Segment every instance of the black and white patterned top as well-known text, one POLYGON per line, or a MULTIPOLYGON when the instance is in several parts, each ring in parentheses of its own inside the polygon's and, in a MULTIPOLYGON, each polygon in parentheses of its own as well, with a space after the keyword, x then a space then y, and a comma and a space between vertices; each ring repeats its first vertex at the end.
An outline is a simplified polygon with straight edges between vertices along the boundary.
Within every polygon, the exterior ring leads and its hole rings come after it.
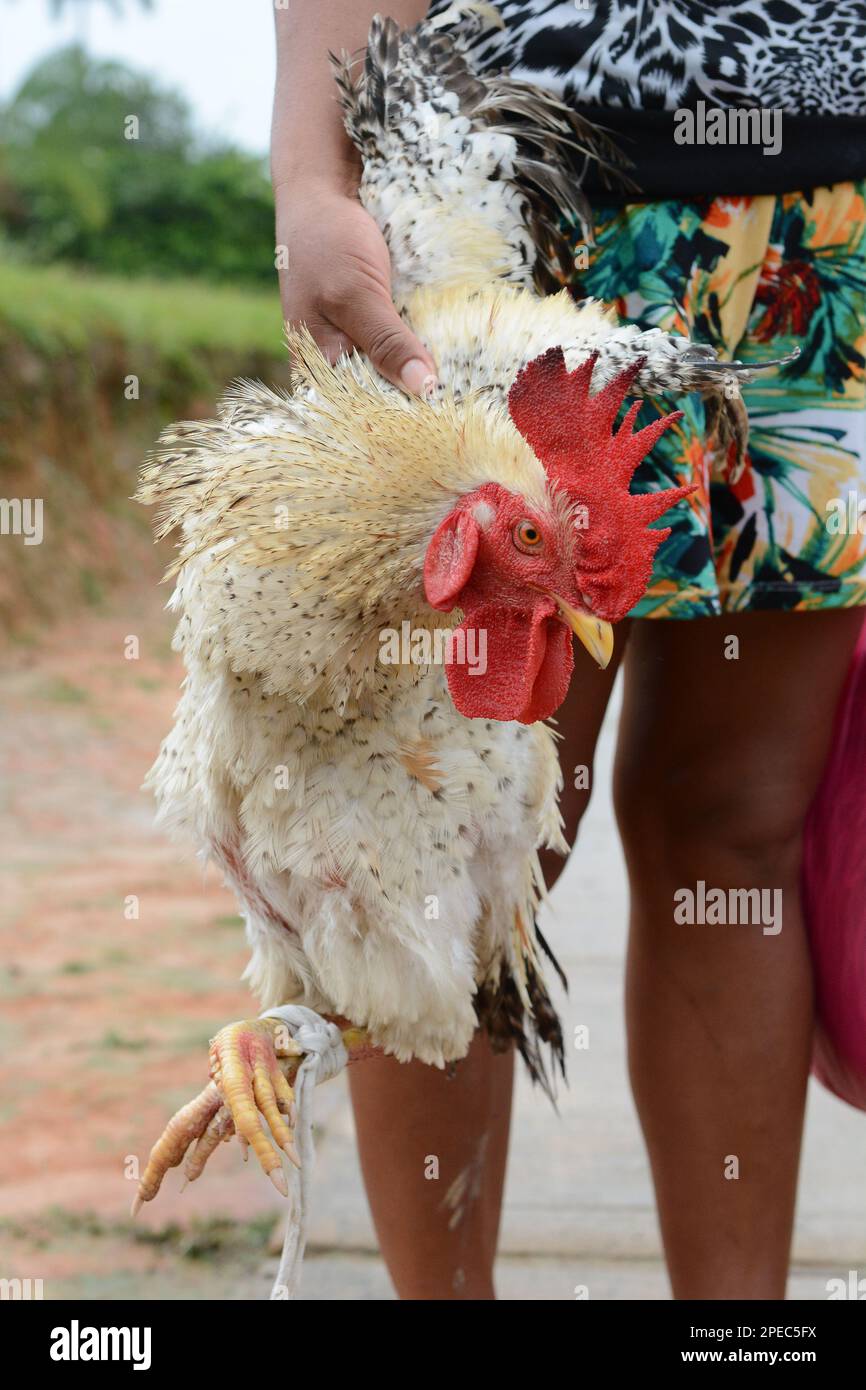
MULTIPOLYGON (((866 0, 494 0, 506 27, 482 30, 471 42, 473 64, 480 69, 504 68, 521 78, 551 90, 613 133, 633 161, 636 179, 645 197, 788 192, 866 176, 866 0), (679 112, 745 107, 776 115, 784 134, 769 151, 757 142, 727 143, 698 137, 679 144, 673 136, 679 112)), ((450 0, 434 0, 430 13, 443 13, 450 0)), ((584 186, 593 193, 594 175, 590 169, 584 186)))
MULTIPOLYGON (((835 115, 866 115, 866 0, 656 0, 498 0, 497 7, 507 27, 489 32, 474 47, 482 67, 502 66, 581 105, 647 110, 692 107, 701 98, 716 106, 761 105, 793 113, 835 115)), ((446 9, 450 0, 435 0, 430 12, 446 9)))

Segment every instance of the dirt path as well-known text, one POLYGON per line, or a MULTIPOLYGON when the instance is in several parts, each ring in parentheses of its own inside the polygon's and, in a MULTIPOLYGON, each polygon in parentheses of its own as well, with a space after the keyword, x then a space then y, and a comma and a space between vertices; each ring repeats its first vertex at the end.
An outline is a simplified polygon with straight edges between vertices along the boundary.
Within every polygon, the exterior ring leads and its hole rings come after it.
POLYGON ((215 876, 153 829, 153 804, 139 786, 170 721, 181 673, 169 646, 171 621, 161 610, 166 594, 148 580, 102 615, 84 614, 4 661, 0 685, 0 913, 2 1009, 0 1047, 0 1277, 43 1278, 45 1298, 201 1298, 230 1296, 243 1269, 259 1265, 278 1201, 263 1176, 243 1168, 236 1144, 223 1146, 203 1179, 181 1195, 177 1173, 133 1226, 127 1218, 134 1185, 127 1173, 143 1160, 169 1113, 205 1083, 208 1039, 220 1024, 248 1013, 251 1001, 239 977, 247 956, 233 900, 215 876), (128 637, 138 638, 139 659, 124 656, 128 637))

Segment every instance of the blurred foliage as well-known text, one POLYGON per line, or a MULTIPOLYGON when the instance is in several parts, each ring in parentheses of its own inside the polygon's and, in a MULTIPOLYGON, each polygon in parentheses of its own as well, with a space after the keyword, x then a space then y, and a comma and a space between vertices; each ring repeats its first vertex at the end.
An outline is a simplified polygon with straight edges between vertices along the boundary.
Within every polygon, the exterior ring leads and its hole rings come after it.
MULTIPOLYGON (((289 386, 278 296, 274 287, 114 275, 64 264, 44 266, 9 260, 0 256, 0 471, 6 496, 43 498, 47 515, 60 520, 53 530, 49 564, 42 546, 0 545, 0 646, 5 632, 25 642, 38 625, 67 617, 81 605, 98 605, 116 586, 154 581, 167 560, 153 549, 148 513, 130 501, 137 465, 170 420, 210 417, 227 381, 242 375, 289 386)), ((54 698, 71 702, 75 692, 55 690, 54 698)))
POLYGON ((0 109, 0 232, 13 253, 38 262, 66 260, 116 273, 186 276, 274 285, 273 204, 264 161, 234 148, 206 146, 197 139, 186 100, 119 62, 94 59, 75 44, 49 55, 32 70, 10 102, 0 109), (126 138, 133 128, 136 119, 138 138, 126 138))
POLYGON ((201 283, 168 284, 143 277, 132 280, 99 274, 75 274, 66 266, 39 267, 0 259, 0 345, 17 338, 45 357, 86 349, 92 342, 107 340, 150 349, 161 358, 172 360, 207 349, 229 354, 239 362, 259 354, 283 365, 285 358, 279 300, 273 289, 208 285, 201 283))

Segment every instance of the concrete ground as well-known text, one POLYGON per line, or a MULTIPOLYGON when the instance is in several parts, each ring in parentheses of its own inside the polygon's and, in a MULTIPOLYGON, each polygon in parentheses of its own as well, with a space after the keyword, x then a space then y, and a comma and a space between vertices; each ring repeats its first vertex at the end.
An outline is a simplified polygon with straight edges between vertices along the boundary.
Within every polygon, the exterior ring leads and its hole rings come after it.
MULTIPOLYGON (((545 930, 570 979, 570 996, 558 1000, 567 1038, 578 1024, 589 1025, 590 1049, 571 1052, 568 1062, 570 1085, 561 1095, 558 1116, 521 1072, 518 1083, 498 1272, 499 1297, 511 1300, 571 1300, 582 1284, 593 1300, 666 1299, 670 1294, 660 1250, 649 1173, 626 1076, 622 992, 627 892, 609 793, 615 717, 609 717, 601 741, 594 798, 575 853, 557 888, 545 930)), ((790 1298, 825 1299, 827 1279, 866 1273, 866 1118, 811 1083, 790 1298)), ((321 1132, 310 1237, 301 1295, 308 1300, 380 1300, 394 1297, 369 1218, 354 1149, 351 1112, 342 1078, 319 1091, 321 1132)), ((262 1295, 274 1273, 271 1264, 260 1274, 262 1295)))

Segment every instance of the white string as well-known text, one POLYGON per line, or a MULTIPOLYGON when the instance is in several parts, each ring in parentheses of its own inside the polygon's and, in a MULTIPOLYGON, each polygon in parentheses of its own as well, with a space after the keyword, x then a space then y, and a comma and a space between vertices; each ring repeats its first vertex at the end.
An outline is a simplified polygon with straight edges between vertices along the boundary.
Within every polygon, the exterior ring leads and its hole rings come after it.
POLYGON ((304 1054, 293 1083, 295 1098, 295 1142, 301 1165, 300 1173, 281 1151, 283 1169, 287 1176, 292 1204, 276 1280, 270 1295, 271 1299, 295 1299, 298 1290, 305 1247, 309 1197, 315 1157, 312 1110, 314 1089, 319 1083, 335 1076, 347 1065, 348 1058, 339 1027, 312 1010, 301 1005, 284 1005, 266 1011, 259 1017, 280 1019, 304 1054))

